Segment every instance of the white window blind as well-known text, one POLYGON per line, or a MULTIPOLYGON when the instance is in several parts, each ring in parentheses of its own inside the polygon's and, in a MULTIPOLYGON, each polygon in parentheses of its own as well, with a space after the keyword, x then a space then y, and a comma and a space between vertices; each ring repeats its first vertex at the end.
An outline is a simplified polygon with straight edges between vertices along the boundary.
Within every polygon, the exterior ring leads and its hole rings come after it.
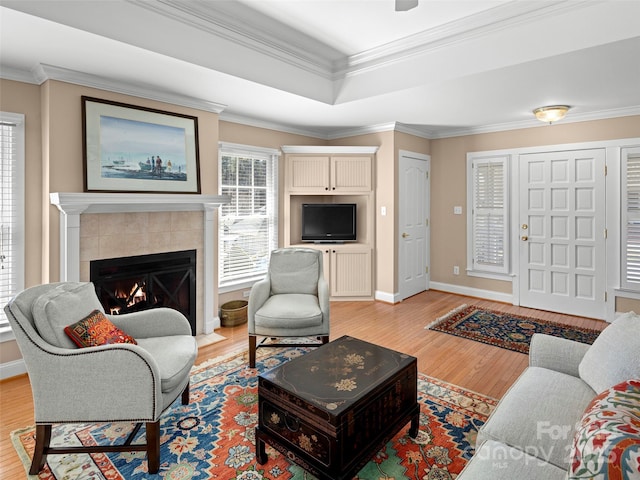
POLYGON ((471 223, 472 265, 472 270, 499 273, 508 273, 508 256, 507 177, 507 157, 497 157, 493 158, 480 158, 472 160, 472 219, 471 223))
POLYGON ((622 169, 623 173, 622 210, 622 262, 621 268, 622 276, 621 283, 623 288, 633 290, 640 291, 640 147, 622 149, 622 169))
POLYGON ((250 281, 264 277, 267 271, 271 251, 277 247, 277 150, 222 143, 219 150, 220 186, 220 194, 230 196, 231 203, 221 206, 219 220, 219 286, 223 287, 250 281))
POLYGON ((0 112, 0 332, 7 332, 10 328, 4 310, 6 303, 17 293, 24 288, 24 117, 20 115, 0 112))

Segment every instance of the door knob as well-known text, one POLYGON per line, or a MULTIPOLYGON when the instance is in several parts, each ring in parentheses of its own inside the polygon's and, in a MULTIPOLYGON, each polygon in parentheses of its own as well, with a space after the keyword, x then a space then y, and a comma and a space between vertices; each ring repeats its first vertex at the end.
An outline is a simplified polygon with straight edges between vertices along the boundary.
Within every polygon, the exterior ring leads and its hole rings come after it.
POLYGON ((522 241, 526 241, 528 240, 528 236, 522 236, 521 239, 522 241))
POLYGON ((403 233, 402 236, 402 238, 405 238, 409 237, 409 234, 405 233, 403 233))
POLYGON ((526 224, 522 224, 521 228, 524 230, 527 230, 528 229, 528 225, 526 224))

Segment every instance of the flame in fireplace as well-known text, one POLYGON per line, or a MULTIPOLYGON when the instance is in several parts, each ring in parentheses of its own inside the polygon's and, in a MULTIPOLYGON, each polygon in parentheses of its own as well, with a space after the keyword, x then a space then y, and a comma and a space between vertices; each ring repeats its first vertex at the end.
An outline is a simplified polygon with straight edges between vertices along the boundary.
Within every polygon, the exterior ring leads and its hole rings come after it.
MULTIPOLYGON (((131 288, 128 293, 124 290, 120 288, 117 288, 114 293, 117 298, 121 299, 126 300, 126 307, 129 308, 139 303, 147 301, 147 297, 145 289, 145 283, 143 282, 140 283, 136 282, 131 288)), ((121 310, 121 306, 115 306, 110 308, 110 314, 119 314, 121 310)))

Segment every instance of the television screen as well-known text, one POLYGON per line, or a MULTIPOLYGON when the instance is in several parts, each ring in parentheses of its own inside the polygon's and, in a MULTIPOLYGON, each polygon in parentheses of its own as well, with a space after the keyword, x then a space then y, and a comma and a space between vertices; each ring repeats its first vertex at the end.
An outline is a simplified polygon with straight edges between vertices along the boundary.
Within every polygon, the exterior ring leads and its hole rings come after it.
POLYGON ((301 237, 302 241, 325 242, 333 243, 356 240, 356 204, 348 203, 332 204, 328 203, 320 204, 305 204, 302 204, 302 233, 301 237))

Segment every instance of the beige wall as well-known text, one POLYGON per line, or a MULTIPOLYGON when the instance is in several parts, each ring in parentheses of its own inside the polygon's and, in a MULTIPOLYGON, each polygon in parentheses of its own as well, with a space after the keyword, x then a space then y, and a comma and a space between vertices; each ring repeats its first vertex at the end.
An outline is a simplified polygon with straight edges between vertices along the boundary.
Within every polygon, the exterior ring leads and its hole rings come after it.
MULTIPOLYGON (((322 139, 274 130, 244 125, 232 122, 219 121, 219 141, 275 149, 279 150, 282 145, 326 145, 327 141, 322 139)), ((279 197, 278 208, 279 223, 278 228, 278 245, 283 246, 284 224, 290 220, 284 218, 283 191, 281 187, 278 192, 279 197)), ((244 299, 243 292, 248 289, 219 294, 219 307, 228 301, 244 299)), ((279 161, 278 185, 284 186, 284 163, 279 161)))
MULTIPOLYGON (((196 116, 198 120, 200 173, 201 177, 201 190, 203 194, 217 194, 217 162, 218 114, 95 89, 57 81, 47 81, 44 87, 48 92, 43 103, 43 108, 47 113, 43 134, 50 140, 44 146, 43 162, 49 173, 49 179, 44 180, 45 203, 48 205, 48 195, 52 192, 83 192, 82 125, 81 104, 82 95, 183 114, 196 116)), ((57 281, 59 277, 59 215, 56 207, 48 206, 49 213, 49 267, 50 271, 48 281, 57 281)))
POLYGON ((465 276, 466 260, 466 154, 470 152, 495 150, 513 148, 576 143, 640 137, 640 116, 631 116, 605 120, 551 125, 534 128, 432 140, 431 145, 432 164, 431 175, 431 203, 432 207, 431 230, 431 279, 435 281, 467 287, 507 293, 512 293, 511 283, 465 276), (453 215, 453 208, 456 204, 463 207, 463 215, 453 215), (453 265, 460 265, 460 276, 453 276, 453 265))
MULTIPOLYGON (((25 119, 25 286, 33 286, 43 282, 42 239, 43 235, 42 222, 42 164, 41 115, 40 104, 41 100, 40 87, 35 85, 0 79, 0 111, 23 114, 25 119)), ((0 344, 0 364, 10 362, 22 357, 14 340, 0 344)))
MULTIPOLYGON (((548 126, 503 132, 430 140, 392 131, 355 136, 331 141, 228 122, 218 122, 217 114, 50 80, 40 86, 0 79, 0 111, 26 114, 26 259, 25 272, 26 286, 57 280, 59 276, 59 212, 49 204, 48 193, 53 192, 79 192, 83 191, 81 99, 83 95, 198 116, 202 193, 217 194, 217 150, 218 140, 277 149, 282 145, 379 145, 376 166, 376 259, 375 290, 386 293, 397 293, 396 244, 398 194, 396 190, 398 155, 400 149, 431 155, 431 281, 507 293, 511 292, 511 283, 468 277, 463 273, 466 266, 466 215, 453 215, 453 206, 460 205, 466 210, 466 152, 640 137, 640 116, 548 126), (460 265, 462 275, 452 276, 452 265, 460 265), (387 206, 387 217, 380 216, 380 206, 387 206)), ((0 364, 20 358, 14 342, 4 342, 0 349, 0 364)), ((242 292, 220 295, 220 304, 242 296, 242 292)), ((640 310, 640 302, 618 301, 623 308, 640 310)), ((282 185, 283 167, 280 163, 280 180, 282 185)), ((288 220, 281 217, 281 225, 288 220)))
POLYGON ((376 154, 375 177, 376 181, 375 188, 375 236, 374 269, 374 290, 389 293, 395 292, 396 267, 394 262, 395 238, 394 232, 396 215, 395 210, 396 201, 394 193, 397 174, 395 158, 396 152, 394 148, 394 131, 383 132, 361 135, 332 140, 329 145, 344 146, 378 146, 379 148, 376 154), (387 214, 384 218, 380 214, 380 206, 386 206, 387 214))

